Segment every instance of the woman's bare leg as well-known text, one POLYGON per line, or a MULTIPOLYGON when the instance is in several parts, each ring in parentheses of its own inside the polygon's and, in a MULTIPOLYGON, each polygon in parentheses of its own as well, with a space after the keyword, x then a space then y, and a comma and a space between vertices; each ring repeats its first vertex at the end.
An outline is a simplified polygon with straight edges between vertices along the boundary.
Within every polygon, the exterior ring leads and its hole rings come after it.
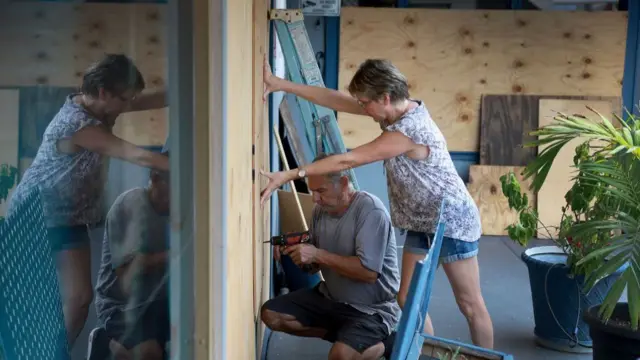
POLYGON ((443 267, 451 285, 457 303, 460 310, 467 320, 470 330, 473 343, 477 346, 489 349, 493 349, 493 331, 492 322, 484 301, 480 288, 479 269, 477 256, 444 264, 443 267))
POLYGON ((78 336, 84 327, 88 314, 89 307, 93 299, 93 292, 91 278, 91 254, 89 245, 80 248, 58 251, 56 255, 57 274, 61 290, 62 301, 69 346, 72 348, 78 336))

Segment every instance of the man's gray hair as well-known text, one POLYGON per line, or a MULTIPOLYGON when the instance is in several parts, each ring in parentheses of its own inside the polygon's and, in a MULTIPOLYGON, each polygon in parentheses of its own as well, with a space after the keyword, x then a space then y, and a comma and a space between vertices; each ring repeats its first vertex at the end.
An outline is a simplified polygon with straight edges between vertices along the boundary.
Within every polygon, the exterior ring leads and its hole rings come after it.
MULTIPOLYGON (((341 184, 340 183, 340 179, 344 176, 346 176, 349 181, 349 188, 352 188, 353 186, 350 180, 348 170, 341 170, 339 171, 327 174, 325 176, 330 179, 331 182, 335 185, 341 184)), ((323 153, 319 153, 313 161, 314 162, 321 160, 330 156, 334 154, 323 153)))

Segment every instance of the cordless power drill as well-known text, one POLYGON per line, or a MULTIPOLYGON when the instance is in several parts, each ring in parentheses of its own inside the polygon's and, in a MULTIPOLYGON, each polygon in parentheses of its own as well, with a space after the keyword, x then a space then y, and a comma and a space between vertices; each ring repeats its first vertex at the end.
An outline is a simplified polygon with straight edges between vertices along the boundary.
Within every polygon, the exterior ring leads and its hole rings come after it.
MULTIPOLYGON (((308 243, 311 241, 311 235, 309 231, 305 231, 301 232, 293 232, 275 236, 271 237, 272 238, 264 243, 269 243, 273 246, 282 246, 286 247, 295 245, 299 244, 308 243)), ((311 271, 312 267, 308 264, 304 264, 301 268, 305 271, 311 271)))

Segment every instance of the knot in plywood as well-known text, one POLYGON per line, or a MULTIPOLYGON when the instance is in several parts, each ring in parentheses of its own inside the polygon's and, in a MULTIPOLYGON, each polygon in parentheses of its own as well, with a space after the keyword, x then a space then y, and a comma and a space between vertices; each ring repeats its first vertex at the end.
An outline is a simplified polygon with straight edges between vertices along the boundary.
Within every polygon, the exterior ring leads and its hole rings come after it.
POLYGON ((153 22, 158 21, 159 17, 159 16, 158 12, 154 11, 149 11, 146 16, 146 20, 150 22, 153 22))
POLYGON ((92 40, 87 44, 89 48, 93 49, 97 49, 101 47, 101 43, 100 42, 96 40, 92 40))

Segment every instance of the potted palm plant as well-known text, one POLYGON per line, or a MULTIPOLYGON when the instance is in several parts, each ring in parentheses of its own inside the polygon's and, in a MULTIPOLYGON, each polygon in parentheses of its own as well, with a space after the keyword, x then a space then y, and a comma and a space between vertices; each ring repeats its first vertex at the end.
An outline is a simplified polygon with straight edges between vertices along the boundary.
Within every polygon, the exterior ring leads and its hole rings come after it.
MULTIPOLYGON (((6 164, 0 164, 0 205, 7 200, 10 191, 16 183, 17 178, 18 170, 17 168, 6 164)), ((0 221, 3 221, 3 217, 0 215, 0 221)))
MULTIPOLYGON (((554 230, 558 234, 552 237, 555 247, 536 247, 523 252, 522 258, 528 266, 532 293, 537 338, 543 345, 558 344, 563 333, 574 348, 593 349, 593 359, 637 359, 640 355, 640 334, 638 330, 640 311, 640 119, 630 114, 625 121, 616 116, 618 127, 597 111, 587 108, 595 115, 591 117, 558 113, 554 123, 530 133, 538 138, 524 146, 547 146, 525 169, 522 175, 524 179, 532 178, 531 189, 534 194, 540 190, 558 152, 568 143, 577 138, 587 139, 575 149, 574 164, 576 172, 571 189, 566 194, 560 226, 554 230), (619 302, 625 287, 628 293, 628 302, 619 302)), ((519 219, 507 228, 510 238, 524 246, 540 231, 550 231, 540 220, 536 210, 530 206, 528 197, 520 191, 520 183, 511 171, 501 177, 503 194, 508 198, 510 208, 518 211, 519 219)))

